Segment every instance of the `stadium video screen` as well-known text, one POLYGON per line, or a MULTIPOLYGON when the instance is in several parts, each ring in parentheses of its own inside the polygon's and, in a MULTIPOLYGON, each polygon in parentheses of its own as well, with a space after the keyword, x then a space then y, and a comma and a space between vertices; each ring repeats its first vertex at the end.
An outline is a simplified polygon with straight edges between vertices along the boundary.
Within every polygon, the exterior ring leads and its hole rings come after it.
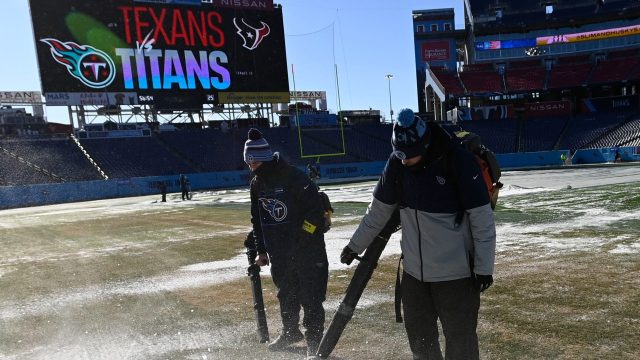
POLYGON ((476 50, 481 50, 479 51, 487 50, 491 50, 508 49, 526 47, 531 47, 536 45, 536 39, 515 39, 513 40, 498 40, 492 41, 476 42, 475 45, 476 50))
POLYGON ((282 13, 281 8, 274 8, 271 1, 264 1, 270 5, 259 9, 217 5, 216 1, 202 2, 190 0, 170 1, 126 0, 29 0, 42 86, 48 105, 66 105, 153 104, 157 107, 190 107, 222 103, 289 102, 289 92, 282 13))

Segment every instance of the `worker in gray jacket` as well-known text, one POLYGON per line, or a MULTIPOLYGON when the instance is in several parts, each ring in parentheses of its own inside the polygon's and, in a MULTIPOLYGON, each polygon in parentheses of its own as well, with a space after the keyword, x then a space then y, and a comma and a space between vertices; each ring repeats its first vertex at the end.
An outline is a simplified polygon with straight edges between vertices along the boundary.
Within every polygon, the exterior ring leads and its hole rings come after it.
POLYGON ((445 357, 449 360, 461 359, 470 360, 480 358, 476 331, 481 292, 487 289, 493 282, 496 237, 494 217, 481 171, 472 154, 465 150, 440 126, 417 117, 410 109, 402 109, 393 128, 392 143, 393 151, 375 188, 372 200, 359 226, 341 255, 341 262, 349 263, 367 248, 382 229, 395 210, 399 207, 402 230, 401 246, 403 259, 401 291, 406 331, 414 359, 442 359, 438 338, 437 320, 440 319, 446 341, 445 357))

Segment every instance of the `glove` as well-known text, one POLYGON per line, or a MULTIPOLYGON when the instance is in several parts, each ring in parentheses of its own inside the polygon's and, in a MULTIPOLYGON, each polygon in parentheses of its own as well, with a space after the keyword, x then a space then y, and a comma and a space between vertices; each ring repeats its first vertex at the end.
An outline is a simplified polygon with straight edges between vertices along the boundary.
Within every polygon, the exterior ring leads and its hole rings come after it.
POLYGON ((473 276, 475 288, 481 293, 489 288, 493 283, 493 279, 492 275, 480 275, 474 274, 474 278, 473 276))
POLYGON ((264 266, 269 265, 270 262, 267 254, 259 254, 257 259, 256 260, 255 264, 256 264, 259 266, 264 266))
POLYGON ((351 264, 358 254, 350 248, 348 247, 350 246, 345 246, 341 253, 340 258, 341 263, 349 265, 351 264))
POLYGON ((250 265, 255 263, 257 253, 255 249, 248 249, 246 253, 248 260, 250 265))

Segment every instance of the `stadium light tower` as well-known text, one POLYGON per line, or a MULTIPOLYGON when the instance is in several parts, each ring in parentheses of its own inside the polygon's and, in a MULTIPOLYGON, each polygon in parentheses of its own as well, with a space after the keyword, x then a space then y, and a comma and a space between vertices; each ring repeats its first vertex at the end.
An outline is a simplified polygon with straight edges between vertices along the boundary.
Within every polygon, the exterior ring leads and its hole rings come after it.
POLYGON ((393 112, 392 108, 391 85, 391 80, 393 77, 393 75, 389 74, 385 75, 385 76, 388 80, 389 97, 390 115, 390 119, 392 123, 393 121, 393 112))

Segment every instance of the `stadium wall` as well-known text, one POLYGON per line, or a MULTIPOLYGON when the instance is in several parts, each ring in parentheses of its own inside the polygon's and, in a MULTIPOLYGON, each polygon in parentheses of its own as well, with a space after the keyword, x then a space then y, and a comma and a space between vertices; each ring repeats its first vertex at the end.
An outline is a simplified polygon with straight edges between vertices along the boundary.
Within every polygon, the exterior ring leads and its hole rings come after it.
POLYGON ((560 166, 562 165, 561 156, 563 153, 569 158, 570 154, 569 150, 559 150, 555 151, 546 151, 523 153, 516 153, 496 154, 497 159, 503 169, 530 167, 537 167, 560 166))
MULTIPOLYGON (((163 181, 167 186, 167 193, 180 193, 178 175, 137 178, 88 181, 80 182, 44 184, 0 187, 0 209, 4 209, 115 198, 159 194, 158 185, 163 181)), ((562 165, 561 154, 569 155, 569 150, 559 150, 530 153, 497 154, 498 161, 504 169, 555 167, 562 165)), ((240 187, 247 187, 249 179, 249 171, 218 172, 186 174, 190 180, 192 190, 207 190, 240 187)), ((364 163, 319 164, 322 181, 330 180, 353 179, 378 176, 382 172, 386 161, 364 163)), ((614 161, 616 148, 578 150, 573 158, 573 164, 594 164, 614 161)), ((623 161, 639 161, 640 148, 632 147, 619 147, 623 161)))
MULTIPOLYGON (((159 194, 158 185, 163 182, 167 185, 167 193, 180 193, 178 175, 136 178, 88 181, 65 183, 58 183, 0 187, 0 209, 34 206, 115 198, 159 194)), ((225 172, 215 172, 186 174, 189 178, 192 190, 201 190, 243 187, 249 184, 249 171, 227 171, 225 172)), ((370 176, 378 176, 384 167, 384 161, 365 163, 353 163, 320 165, 319 170, 323 179, 348 179, 370 176)))
POLYGON ((619 151, 622 161, 636 161, 640 160, 640 148, 636 147, 623 147, 615 148, 585 149, 577 150, 572 159, 572 164, 587 164, 611 162, 615 161, 616 151, 619 151))

